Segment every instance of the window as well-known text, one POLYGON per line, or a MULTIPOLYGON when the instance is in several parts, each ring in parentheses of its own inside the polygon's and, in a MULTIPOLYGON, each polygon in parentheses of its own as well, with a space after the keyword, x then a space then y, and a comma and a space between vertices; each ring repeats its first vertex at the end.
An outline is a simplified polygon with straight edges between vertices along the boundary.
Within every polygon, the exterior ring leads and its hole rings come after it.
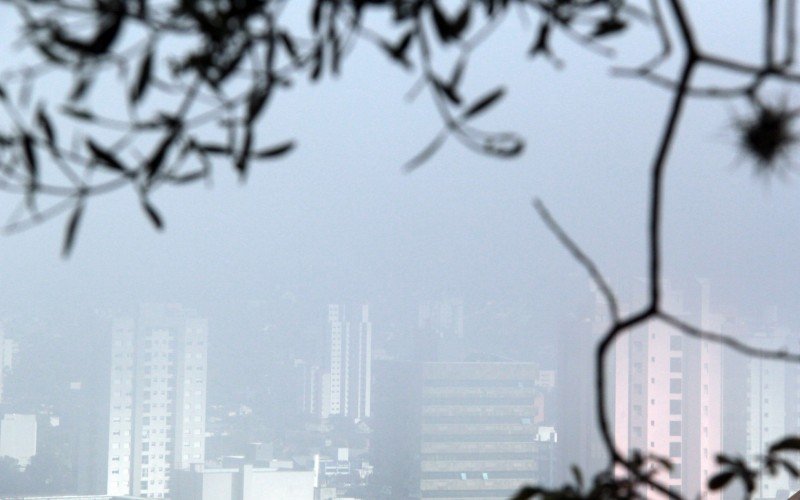
POLYGON ((681 464, 673 464, 672 468, 670 472, 670 478, 673 479, 680 479, 681 477, 681 464))
POLYGON ((670 372, 673 373, 680 373, 682 369, 682 359, 679 357, 671 357, 670 360, 670 372))
POLYGON ((682 348, 682 337, 679 335, 671 335, 670 338, 670 350, 673 351, 680 351, 682 348))
POLYGON ((679 421, 670 421, 670 436, 680 436, 681 434, 681 422, 679 421))
POLYGON ((681 400, 670 400, 670 415, 681 415, 681 400))
POLYGON ((670 394, 681 394, 681 380, 676 378, 672 378, 674 379, 670 379, 670 394))
POLYGON ((681 443, 679 442, 672 442, 670 443, 669 452, 669 457, 672 458, 680 458, 681 456, 681 443))

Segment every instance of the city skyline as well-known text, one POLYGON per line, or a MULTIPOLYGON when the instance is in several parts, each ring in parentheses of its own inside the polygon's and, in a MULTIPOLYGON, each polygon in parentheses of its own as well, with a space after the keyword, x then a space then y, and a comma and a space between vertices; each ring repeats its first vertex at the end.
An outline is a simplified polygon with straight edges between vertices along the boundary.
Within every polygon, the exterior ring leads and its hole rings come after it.
MULTIPOLYGON (((578 370, 581 344, 590 349, 607 320, 595 291, 587 288, 582 314, 560 341, 568 356, 561 361, 532 360, 536 353, 516 353, 516 359, 498 349, 486 352, 480 339, 485 315, 497 322, 493 310, 452 297, 422 302, 408 314, 405 339, 423 350, 409 347, 390 331, 397 327, 373 321, 373 307, 363 300, 351 307, 342 302, 318 307, 312 339, 318 347, 278 365, 261 364, 261 372, 292 383, 284 389, 291 404, 279 410, 298 419, 291 433, 254 434, 226 448, 219 447, 247 418, 278 426, 282 420, 241 403, 220 414, 218 398, 205 387, 217 385, 215 364, 223 360, 213 355, 215 333, 208 318, 177 303, 143 305, 136 316, 109 315, 104 337, 108 345, 106 438, 108 459, 102 493, 167 498, 171 483, 183 485, 173 493, 181 500, 205 481, 257 476, 260 485, 329 495, 382 484, 384 471, 401 466, 379 455, 394 452, 401 430, 388 430, 386 421, 413 422, 415 410, 424 417, 404 440, 423 452, 437 446, 487 446, 490 435, 477 429, 512 425, 531 448, 527 460, 515 450, 519 464, 488 459, 421 461, 403 453, 418 480, 410 486, 418 491, 472 488, 476 491, 509 491, 510 482, 526 480, 553 485, 565 480, 563 463, 577 463, 588 473, 605 460, 589 451, 598 441, 592 427, 571 418, 581 414, 590 422, 593 400, 578 401, 574 378, 582 373, 591 384, 591 363, 578 370), (507 406, 519 423, 499 414, 468 422, 432 421, 423 415, 439 410, 471 412, 474 404, 494 405, 511 397, 509 390, 521 391, 514 400, 524 415, 507 406), (465 376, 477 369, 505 378, 514 362, 530 371, 519 384, 486 392, 489 378, 465 376), (423 374, 467 366, 448 386, 423 374), (387 375, 397 363, 404 368, 389 380, 406 386, 387 389, 387 375), (259 435, 269 444, 251 453, 251 440, 259 435), (406 407, 386 409, 396 394, 406 407), (301 441, 325 437, 317 446, 298 445, 301 441), (410 366, 419 366, 419 386, 415 386, 410 366), (588 461, 576 461, 575 449, 588 461), (204 454, 210 445, 215 455, 204 454)), ((800 429, 800 377, 795 367, 751 359, 743 363, 718 346, 697 343, 662 324, 652 324, 617 343, 613 370, 612 415, 618 447, 670 458, 676 465, 664 480, 687 495, 696 490, 718 469, 714 461, 717 452, 742 451, 751 459, 777 438, 800 429), (744 384, 748 411, 743 413, 728 401, 733 386, 744 384)), ((665 288, 666 304, 682 318, 731 333, 738 339, 776 349, 794 339, 772 310, 756 321, 722 312, 709 281, 697 280, 665 288)), ((46 443, 49 430, 61 418, 65 426, 79 410, 46 414, 43 407, 20 416, 38 426, 46 443)), ((760 500, 800 487, 784 475, 759 485, 760 500)), ((91 429, 78 427, 71 431, 82 445, 77 461, 92 454, 91 429)), ((18 361, 26 359, 26 336, 4 334, 18 361)), ((287 328, 270 313, 266 329, 278 333, 287 328)), ((20 431, 15 446, 31 449, 27 431, 20 431)), ((67 382, 76 396, 84 392, 83 382, 67 382)), ((499 435, 494 447, 512 443, 499 435)), ((631 300, 635 299, 639 283, 632 281, 631 300)), ((13 397, 15 372, 9 372, 13 397)), ((13 400, 0 408, 15 409, 13 400)))

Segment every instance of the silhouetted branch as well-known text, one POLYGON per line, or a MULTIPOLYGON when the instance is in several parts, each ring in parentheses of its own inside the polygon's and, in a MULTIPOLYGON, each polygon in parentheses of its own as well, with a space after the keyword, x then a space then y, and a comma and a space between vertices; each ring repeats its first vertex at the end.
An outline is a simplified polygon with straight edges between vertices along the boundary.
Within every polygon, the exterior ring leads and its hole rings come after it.
POLYGON ((609 316, 615 324, 619 319, 619 309, 616 297, 613 292, 608 283, 594 262, 580 249, 579 245, 574 242, 552 216, 549 211, 541 200, 535 199, 533 202, 533 206, 550 231, 554 234, 561 244, 565 247, 575 260, 579 262, 586 270, 604 298, 609 310, 609 316))

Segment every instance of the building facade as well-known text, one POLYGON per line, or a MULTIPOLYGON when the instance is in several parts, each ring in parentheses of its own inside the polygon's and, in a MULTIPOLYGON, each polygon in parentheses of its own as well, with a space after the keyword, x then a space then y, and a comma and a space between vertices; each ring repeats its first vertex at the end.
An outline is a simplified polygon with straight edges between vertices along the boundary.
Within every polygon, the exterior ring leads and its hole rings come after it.
POLYGON ((25 468, 30 464, 32 457, 36 456, 37 448, 37 422, 36 415, 30 414, 16 414, 10 413, 4 415, 0 421, 0 456, 13 458, 17 461, 20 467, 25 468))
MULTIPOLYGON (((744 431, 738 443, 738 452, 743 452, 749 461, 755 465, 759 459, 771 445, 789 435, 796 435, 800 430, 800 370, 796 364, 753 357, 738 359, 732 356, 728 359, 731 365, 727 371, 739 371, 738 377, 734 374, 731 378, 743 381, 736 398, 728 409, 728 414, 732 424, 744 431)), ((796 333, 773 325, 764 325, 753 333, 744 336, 748 344, 764 349, 797 352, 799 343, 796 333)), ((777 498, 786 498, 800 487, 800 482, 784 470, 780 470, 774 475, 763 475, 757 483, 752 496, 753 500, 773 500, 777 498)), ((783 456, 798 465, 796 454, 790 453, 783 456)))
POLYGON ((15 354, 18 352, 18 346, 15 340, 5 337, 2 323, 0 325, 0 403, 8 402, 4 398, 5 377, 12 372, 14 359, 15 354))
POLYGON ((255 467, 249 463, 236 468, 207 468, 201 465, 195 465, 189 470, 177 471, 173 500, 315 500, 314 471, 287 470, 265 467, 255 467))
MULTIPOLYGON (((614 436, 618 449, 627 452, 636 449, 647 455, 668 458, 673 464, 672 470, 659 472, 657 478, 676 492, 692 497, 701 494, 707 499, 719 498, 718 492, 708 492, 705 485, 716 469, 715 456, 722 448, 722 358, 720 345, 707 342, 696 342, 662 322, 651 322, 616 341, 613 364, 614 376, 613 398, 614 436)), ((721 318, 710 313, 707 286, 700 285, 699 318, 682 293, 669 289, 664 291, 664 309, 706 329, 718 331, 722 323, 721 318)), ((661 494, 651 489, 647 497, 660 498, 661 494)))
POLYGON ((369 314, 369 306, 365 304, 360 307, 360 318, 356 328, 352 328, 344 305, 328 305, 328 370, 321 378, 320 388, 323 393, 321 399, 321 413, 323 417, 334 416, 349 417, 358 421, 371 417, 372 349, 372 326, 369 314))
POLYGON ((552 481, 554 448, 557 438, 553 429, 541 429, 535 423, 539 410, 536 405, 538 371, 535 364, 511 362, 441 362, 422 364, 422 387, 420 449, 420 498, 455 499, 472 498, 493 499, 510 498, 524 484, 546 484, 552 481))
POLYGON ((107 488, 109 495, 132 495, 153 498, 168 498, 172 471, 190 468, 191 464, 203 464, 204 456, 208 322, 177 305, 151 305, 142 307, 138 319, 120 319, 113 322, 107 488))

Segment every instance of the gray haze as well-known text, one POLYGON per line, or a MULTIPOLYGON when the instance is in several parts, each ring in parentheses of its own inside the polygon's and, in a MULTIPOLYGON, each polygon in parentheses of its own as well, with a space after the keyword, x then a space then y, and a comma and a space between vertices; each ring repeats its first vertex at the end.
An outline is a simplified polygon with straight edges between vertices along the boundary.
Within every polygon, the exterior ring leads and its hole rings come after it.
MULTIPOLYGON (((610 66, 641 62, 658 50, 652 30, 640 27, 610 42, 619 54, 607 60, 558 36, 554 49, 567 63, 561 71, 525 55, 533 33, 512 15, 471 61, 465 91, 474 97, 501 83, 510 87, 506 98, 481 120, 487 129, 519 131, 528 142, 524 155, 509 161, 475 155, 453 140, 413 174, 403 174, 402 167, 441 127, 426 94, 409 103, 403 97, 415 80, 364 43, 346 60, 342 76, 313 85, 302 82, 275 100, 263 135, 266 143, 296 137, 300 147, 284 160, 256 165, 243 185, 225 164, 216 169, 213 185, 160 190, 154 198, 167 224, 164 233, 155 232, 140 210, 133 192, 123 191, 90 201, 72 257, 60 259, 64 218, 0 240, 0 316, 13 325, 40 316, 64 329, 64 335, 103 335, 88 321, 96 311, 131 313, 142 302, 179 302, 209 317, 209 344, 223 347, 209 352, 209 373, 229 373, 261 362, 260 324, 294 321, 299 350, 321 334, 328 303, 370 303, 377 337, 410 335, 420 303, 447 297, 464 298, 467 334, 497 336, 499 352, 508 353, 522 346, 520 357, 553 368, 559 332, 570 326, 589 289, 585 273, 547 231, 530 205, 535 196, 542 199, 563 226, 597 262, 613 284, 622 284, 646 274, 645 233, 649 166, 668 105, 669 94, 640 80, 611 77, 610 66)), ((775 305, 785 325, 800 327, 800 258, 800 190, 793 171, 788 182, 755 177, 747 160, 739 157, 732 124, 744 103, 691 100, 667 170, 664 246, 666 276, 677 281, 708 278, 716 308, 756 318, 775 305)), ((725 2, 725 9, 695 4, 700 42, 744 58, 754 46, 752 20, 758 5, 725 2)), ((211 399, 235 385, 234 379, 209 382, 211 399)), ((10 18, 0 14, 0 32, 11 32, 10 18)))
MULTIPOLYGON (((129 192, 118 193, 91 203, 74 256, 65 262, 59 259, 63 220, 2 240, 2 301, 7 314, 22 309, 100 305, 119 306, 146 300, 176 300, 213 307, 216 302, 258 299, 286 291, 318 303, 346 298, 368 298, 386 313, 441 294, 462 295, 477 303, 501 297, 528 301, 543 331, 551 331, 570 305, 561 299, 580 282, 581 273, 536 218, 529 201, 540 196, 563 224, 612 278, 642 275, 647 168, 667 104, 667 94, 638 81, 609 77, 609 62, 562 39, 558 45, 567 67, 559 72, 542 60, 529 61, 524 53, 529 35, 513 17, 474 59, 467 88, 476 94, 501 82, 510 85, 509 97, 484 120, 486 126, 518 130, 529 140, 525 155, 507 162, 474 155, 453 141, 413 175, 403 175, 401 167, 440 126, 425 95, 410 105, 402 100, 412 78, 382 61, 382 55, 365 44, 349 58, 342 78, 315 86, 303 85, 279 97, 271 113, 271 140, 296 136, 301 147, 289 159, 260 166, 243 186, 223 167, 216 172, 214 189, 195 187, 160 191, 156 200, 166 219, 166 233, 153 232, 129 192)), ((745 161, 737 161, 731 124, 736 106, 696 100, 690 106, 667 174, 666 249, 667 275, 681 277, 704 276, 710 278, 721 301, 732 308, 754 311, 777 303, 788 315, 799 309, 793 289, 800 271, 793 249, 798 247, 796 184, 755 180, 745 161)), ((743 8, 724 30, 703 30, 700 38, 733 49, 748 42, 730 26, 749 25, 743 8)), ((620 62, 636 62, 654 46, 633 50, 645 37, 633 33, 619 41, 620 62)))

